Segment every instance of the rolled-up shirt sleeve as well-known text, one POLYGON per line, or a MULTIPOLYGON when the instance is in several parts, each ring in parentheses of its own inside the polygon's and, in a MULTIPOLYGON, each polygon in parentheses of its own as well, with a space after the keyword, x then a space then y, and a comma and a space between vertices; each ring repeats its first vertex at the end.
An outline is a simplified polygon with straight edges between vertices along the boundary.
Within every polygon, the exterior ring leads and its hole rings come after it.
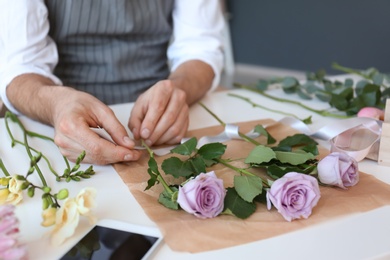
POLYGON ((176 0, 173 12, 173 38, 170 46, 168 49, 168 58, 170 62, 172 72, 181 64, 189 60, 200 60, 211 66, 215 75, 211 88, 211 90, 215 89, 219 84, 221 72, 224 64, 223 57, 223 38, 224 20, 219 1, 215 0, 176 0))
POLYGON ((55 84, 59 85, 63 84, 52 72, 58 61, 58 54, 56 46, 54 42, 48 35, 49 29, 48 12, 43 0, 20 0, 16 1, 0 0, 0 94, 1 98, 6 106, 13 112, 18 113, 7 98, 6 89, 10 82, 16 77, 23 74, 32 73, 39 74, 53 80, 55 84))

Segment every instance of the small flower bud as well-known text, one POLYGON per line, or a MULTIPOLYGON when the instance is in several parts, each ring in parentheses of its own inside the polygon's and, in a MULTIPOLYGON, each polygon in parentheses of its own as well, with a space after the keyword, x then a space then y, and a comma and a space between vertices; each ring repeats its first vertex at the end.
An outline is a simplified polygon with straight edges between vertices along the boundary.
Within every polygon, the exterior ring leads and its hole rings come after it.
POLYGON ((57 199, 62 200, 67 198, 69 194, 68 190, 66 189, 61 189, 55 196, 57 199))

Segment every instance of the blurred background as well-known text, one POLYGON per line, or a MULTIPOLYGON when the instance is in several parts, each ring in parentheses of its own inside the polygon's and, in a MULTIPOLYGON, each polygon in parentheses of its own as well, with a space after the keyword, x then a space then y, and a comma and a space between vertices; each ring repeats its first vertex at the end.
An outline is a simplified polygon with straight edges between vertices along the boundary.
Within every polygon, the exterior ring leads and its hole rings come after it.
MULTIPOLYGON (((369 1, 365 0, 331 0, 323 1, 301 0, 290 1, 272 0, 225 0, 225 6, 226 20, 229 27, 231 54, 227 73, 234 74, 230 80, 242 83, 252 83, 260 78, 291 75, 300 78, 304 78, 306 72, 324 69, 331 75, 342 73, 331 69, 331 63, 336 62, 344 66, 360 69, 374 67, 385 73, 390 72, 390 1, 386 0, 369 1)), ((228 79, 225 85, 232 83, 228 79)))

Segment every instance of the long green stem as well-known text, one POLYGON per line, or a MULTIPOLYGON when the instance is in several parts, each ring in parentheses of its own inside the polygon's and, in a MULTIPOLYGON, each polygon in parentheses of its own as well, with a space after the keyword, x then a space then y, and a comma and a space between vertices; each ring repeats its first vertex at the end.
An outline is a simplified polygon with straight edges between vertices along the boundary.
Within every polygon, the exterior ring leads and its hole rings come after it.
MULTIPOLYGON (((57 177, 59 177, 58 173, 55 171, 51 164, 49 160, 45 155, 41 154, 42 157, 46 162, 50 171, 57 177)), ((14 139, 15 143, 22 144, 20 145, 26 146, 26 144, 18 140, 14 139)), ((30 147, 31 150, 38 154, 39 152, 38 150, 32 147, 30 147)))
MULTIPOLYGON (((7 111, 5 115, 7 129, 8 133, 11 138, 13 143, 12 145, 14 145, 14 143, 16 140, 13 136, 9 128, 8 129, 8 124, 7 119, 9 118, 20 126, 22 126, 22 130, 29 136, 32 137, 36 137, 41 139, 50 141, 54 144, 55 144, 54 139, 49 137, 35 132, 29 131, 26 129, 25 129, 23 125, 17 117, 17 116, 12 113, 8 111, 7 111)), ((62 156, 67 168, 70 170, 71 169, 70 164, 68 160, 65 156, 62 156)))
POLYGON ((368 75, 366 75, 360 71, 355 69, 350 68, 342 66, 337 63, 333 63, 332 66, 332 68, 349 74, 355 74, 360 76, 366 79, 372 80, 371 79, 368 75))
POLYGON ((289 113, 284 112, 279 110, 275 110, 268 107, 263 106, 253 102, 248 98, 232 93, 230 93, 227 95, 241 99, 252 105, 252 106, 261 108, 268 111, 277 113, 282 114, 284 115, 293 117, 300 120, 296 115, 289 113))
POLYGON ((236 83, 235 86, 237 86, 237 87, 255 92, 263 96, 279 102, 292 104, 297 105, 305 109, 320 115, 322 116, 338 118, 350 118, 350 116, 331 113, 325 110, 320 110, 314 109, 305 105, 300 102, 292 100, 281 98, 276 97, 268 94, 261 90, 256 89, 251 87, 236 83))
MULTIPOLYGON (((223 126, 225 127, 226 125, 226 123, 221 120, 217 115, 210 110, 209 110, 207 106, 206 106, 201 102, 199 102, 200 107, 201 106, 210 114, 223 126)), ((245 140, 255 145, 260 145, 260 143, 244 134, 242 132, 238 132, 239 136, 245 140)))
POLYGON ((0 167, 6 177, 9 177, 10 175, 5 166, 1 158, 0 160, 0 167))

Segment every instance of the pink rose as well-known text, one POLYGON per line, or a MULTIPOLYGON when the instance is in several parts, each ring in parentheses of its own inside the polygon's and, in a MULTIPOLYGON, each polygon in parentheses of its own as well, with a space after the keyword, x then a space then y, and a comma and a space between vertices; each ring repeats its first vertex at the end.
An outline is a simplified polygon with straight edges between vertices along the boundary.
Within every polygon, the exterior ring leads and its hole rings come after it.
POLYGON ((333 152, 324 158, 318 163, 317 167, 319 180, 323 183, 328 185, 337 186, 344 189, 348 187, 356 185, 358 183, 359 179, 358 163, 354 158, 344 153, 337 152, 333 152))
POLYGON ((375 107, 365 107, 361 109, 357 114, 358 117, 366 117, 373 118, 379 120, 384 120, 384 111, 375 107))
POLYGON ((294 172, 289 172, 279 179, 275 180, 266 194, 267 200, 267 208, 271 210, 271 202, 277 208, 279 213, 288 221, 301 218, 307 218, 311 215, 313 206, 316 206, 320 198, 320 192, 317 179, 311 176, 294 172))
POLYGON ((211 218, 215 217, 221 213, 224 207, 224 199, 226 194, 226 190, 223 185, 223 181, 217 177, 213 171, 199 174, 196 178, 192 179, 179 188, 178 197, 177 201, 181 208, 187 212, 196 216, 200 218, 211 218))
POLYGON ((26 248, 18 243, 17 237, 19 233, 18 225, 19 225, 18 220, 14 214, 15 207, 9 204, 7 205, 0 206, 0 259, 9 260, 25 259, 27 255, 26 248))

